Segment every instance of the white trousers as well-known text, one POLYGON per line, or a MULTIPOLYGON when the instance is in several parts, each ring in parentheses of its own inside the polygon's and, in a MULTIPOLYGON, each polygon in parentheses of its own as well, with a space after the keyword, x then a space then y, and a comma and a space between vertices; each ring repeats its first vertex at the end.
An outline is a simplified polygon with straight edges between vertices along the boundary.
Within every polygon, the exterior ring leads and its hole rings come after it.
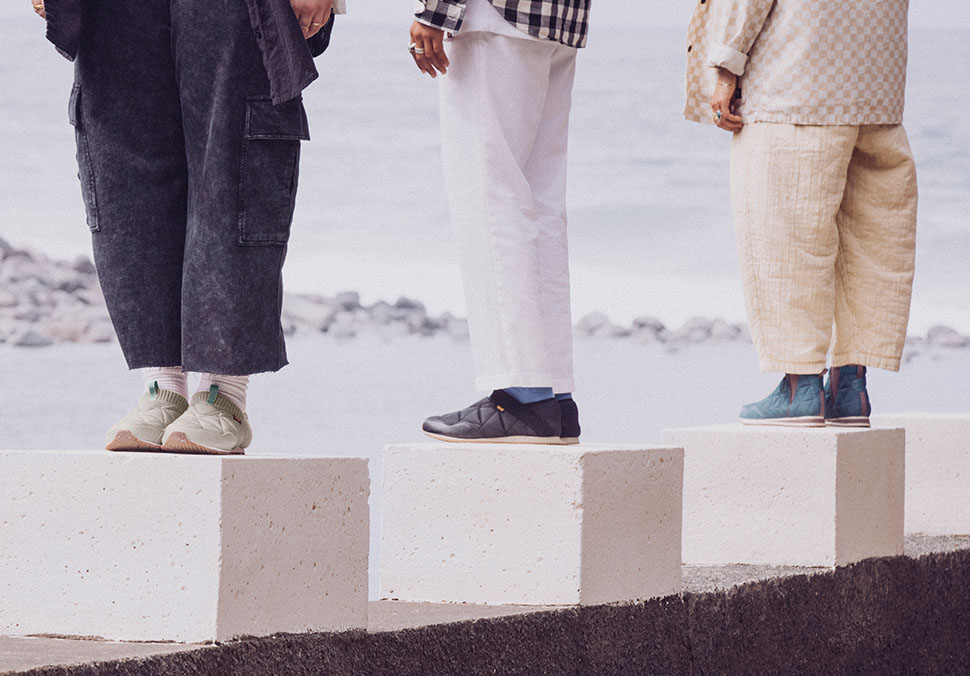
POLYGON ((509 387, 551 387, 557 392, 573 391, 572 340, 565 201, 568 124, 577 50, 549 41, 538 41, 483 32, 464 33, 446 43, 451 65, 446 75, 439 77, 443 162, 446 185, 464 285, 477 389, 488 390, 509 387))
POLYGON ((837 126, 811 126, 754 122, 734 136, 731 155, 731 191, 741 270, 752 334, 763 370, 801 374, 821 372, 830 349, 832 367, 853 364, 898 370, 906 336, 914 271, 917 206, 917 189, 915 167, 903 125, 837 126))

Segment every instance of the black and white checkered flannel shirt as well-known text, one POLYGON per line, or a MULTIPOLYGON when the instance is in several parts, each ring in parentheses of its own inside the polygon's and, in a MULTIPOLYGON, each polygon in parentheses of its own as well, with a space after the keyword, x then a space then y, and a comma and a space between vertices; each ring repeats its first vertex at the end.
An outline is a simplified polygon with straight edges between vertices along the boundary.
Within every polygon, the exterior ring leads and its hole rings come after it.
MULTIPOLYGON (((488 0, 508 21, 519 29, 541 39, 548 39, 572 47, 580 48, 586 46, 590 0, 488 0)), ((465 0, 415 0, 415 15, 418 22, 450 32, 459 33, 465 10, 465 0)))

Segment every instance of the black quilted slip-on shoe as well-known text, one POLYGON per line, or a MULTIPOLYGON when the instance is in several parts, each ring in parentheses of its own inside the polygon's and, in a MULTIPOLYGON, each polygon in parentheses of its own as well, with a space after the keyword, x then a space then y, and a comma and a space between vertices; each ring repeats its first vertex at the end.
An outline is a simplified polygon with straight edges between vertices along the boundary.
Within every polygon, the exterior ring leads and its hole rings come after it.
POLYGON ((578 406, 572 398, 566 399, 559 399, 561 430, 560 434, 563 444, 578 444, 581 431, 579 420, 578 406))
POLYGON ((422 428, 427 435, 435 439, 451 442, 479 442, 521 444, 551 444, 562 445, 559 401, 551 399, 524 405, 502 390, 496 390, 489 396, 460 411, 431 417, 424 421, 422 428))

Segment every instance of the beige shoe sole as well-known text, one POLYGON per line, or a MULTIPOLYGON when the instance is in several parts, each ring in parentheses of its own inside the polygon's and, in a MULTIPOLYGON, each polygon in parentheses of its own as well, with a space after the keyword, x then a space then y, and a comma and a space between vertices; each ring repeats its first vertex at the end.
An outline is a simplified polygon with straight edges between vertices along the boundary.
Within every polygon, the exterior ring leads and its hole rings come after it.
POLYGON ((150 452, 157 452, 161 450, 161 445, 141 440, 128 430, 121 430, 115 435, 114 439, 106 445, 105 449, 109 451, 150 452))
POLYGON ((240 447, 228 451, 207 447, 190 441, 184 433, 180 432, 174 432, 168 437, 160 448, 164 452, 168 452, 188 454, 213 455, 244 455, 244 449, 240 447))
POLYGON ((825 419, 821 416, 805 416, 801 417, 780 418, 758 419, 749 419, 741 418, 740 422, 746 425, 763 426, 805 427, 812 428, 816 428, 825 427, 825 419))
POLYGON ((826 419, 826 426, 843 427, 867 428, 871 427, 869 418, 864 416, 857 417, 850 417, 826 419))
POLYGON ((454 443, 502 444, 530 444, 553 445, 565 445, 569 443, 558 437, 515 436, 496 438, 468 439, 450 437, 429 432, 423 431, 427 436, 437 440, 454 443))

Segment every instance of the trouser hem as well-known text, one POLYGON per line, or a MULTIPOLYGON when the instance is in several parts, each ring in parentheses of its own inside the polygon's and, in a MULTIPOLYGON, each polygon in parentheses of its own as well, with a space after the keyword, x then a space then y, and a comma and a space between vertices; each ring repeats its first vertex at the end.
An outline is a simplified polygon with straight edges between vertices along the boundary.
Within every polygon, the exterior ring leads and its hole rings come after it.
POLYGON ((759 357, 759 366, 762 372, 780 372, 788 374, 809 375, 816 375, 821 373, 825 368, 825 361, 810 361, 812 362, 782 360, 769 358, 759 357))
POLYGON ((832 368, 848 365, 860 365, 868 367, 878 368, 894 372, 899 371, 901 362, 901 356, 892 357, 882 356, 860 351, 848 351, 833 355, 832 362, 832 368))
POLYGON ((551 387, 555 393, 573 392, 575 387, 572 376, 564 377, 556 377, 549 374, 523 373, 509 373, 478 377, 475 381, 475 388, 480 391, 488 391, 513 387, 551 387))

